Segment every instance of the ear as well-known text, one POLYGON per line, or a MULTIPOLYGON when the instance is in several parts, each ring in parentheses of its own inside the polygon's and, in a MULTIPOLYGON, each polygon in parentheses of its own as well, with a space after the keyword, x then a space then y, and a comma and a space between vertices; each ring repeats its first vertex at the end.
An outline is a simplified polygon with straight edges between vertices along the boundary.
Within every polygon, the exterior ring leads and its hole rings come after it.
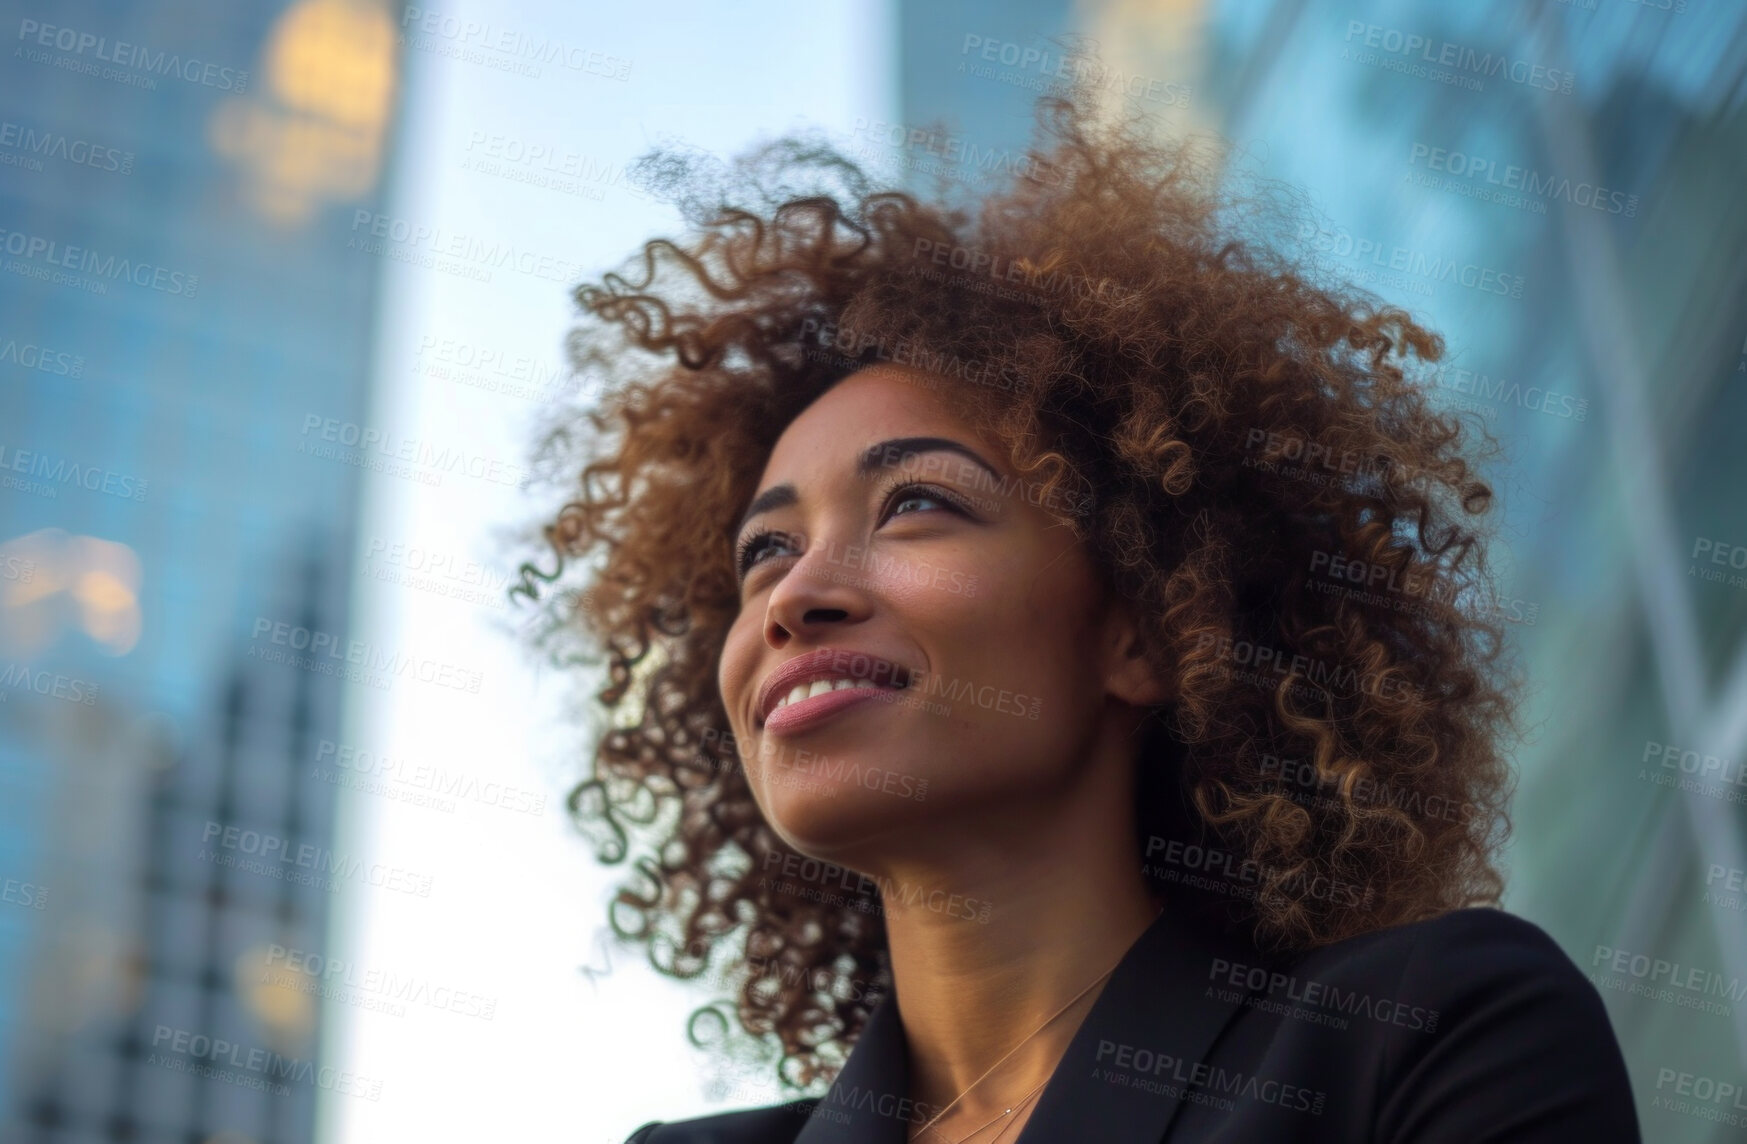
POLYGON ((1111 605, 1105 621, 1104 644, 1104 681, 1106 690, 1117 699, 1136 707, 1153 706, 1168 702, 1175 689, 1162 680, 1146 656, 1147 646, 1131 605, 1122 603, 1111 605))

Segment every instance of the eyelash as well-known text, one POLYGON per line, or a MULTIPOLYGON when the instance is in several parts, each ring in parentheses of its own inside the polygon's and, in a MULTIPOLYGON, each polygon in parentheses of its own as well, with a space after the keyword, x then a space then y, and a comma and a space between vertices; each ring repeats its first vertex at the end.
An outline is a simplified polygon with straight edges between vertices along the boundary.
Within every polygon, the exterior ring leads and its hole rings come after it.
MULTIPOLYGON (((900 492, 913 495, 919 494, 950 506, 952 511, 968 515, 968 509, 960 498, 936 486, 915 482, 900 475, 889 479, 879 493, 884 502, 880 524, 890 518, 885 511, 894 503, 891 498, 900 492)), ((735 565, 739 577, 743 580, 751 568, 750 560, 763 549, 763 541, 769 538, 789 535, 782 530, 764 529, 749 534, 740 541, 736 548, 735 565)))

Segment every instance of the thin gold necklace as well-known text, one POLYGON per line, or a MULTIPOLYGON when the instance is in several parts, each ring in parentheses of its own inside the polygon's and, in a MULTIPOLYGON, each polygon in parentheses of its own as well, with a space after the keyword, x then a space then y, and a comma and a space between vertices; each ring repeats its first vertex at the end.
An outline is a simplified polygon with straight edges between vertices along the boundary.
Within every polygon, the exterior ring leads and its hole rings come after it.
MULTIPOLYGON (((926 1122, 911 1139, 913 1141, 925 1134, 972 1090, 992 1073, 1021 1047, 1064 1013, 1101 982, 1112 974, 1123 959, 1119 957, 1118 961, 1096 978, 1024 1038, 1014 1044, 1008 1051, 937 1113, 926 1122)), ((1001 1116, 1009 1115, 1016 1105, 1007 1109, 1001 1116)), ((1162 903, 1154 921, 1163 914, 1162 903)), ((1127 957, 1126 949, 1121 957, 1127 957)), ((984 1130, 979 1127, 978 1132, 984 1130)))
MULTIPOLYGON (((995 1136, 991 1139, 990 1144, 996 1144, 1014 1127, 1015 1121, 1009 1120, 995 1136)), ((1007 1116, 1017 1109, 1022 1108, 1036 1096, 1037 1092, 1041 1091, 1042 1086, 1040 1084, 1039 1089, 1035 1090, 1002 1116, 1007 1116)))
MULTIPOLYGON (((1047 1077, 1013 1105, 958 1140, 948 1144, 963 1144, 978 1135, 996 1122, 1024 1107, 1051 1079, 1047 1077)), ((991 1139, 990 1144, 995 1144, 1008 1129, 1004 1127, 1001 1132, 991 1139)), ((939 1136, 939 1128, 927 1128, 926 1131, 931 1131, 939 1136)))

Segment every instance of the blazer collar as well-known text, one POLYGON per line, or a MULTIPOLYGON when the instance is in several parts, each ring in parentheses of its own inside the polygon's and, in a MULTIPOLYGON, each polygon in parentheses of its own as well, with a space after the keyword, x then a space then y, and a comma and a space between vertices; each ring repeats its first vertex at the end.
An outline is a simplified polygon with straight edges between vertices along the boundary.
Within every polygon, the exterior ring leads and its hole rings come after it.
MULTIPOLYGON (((1242 935, 1177 895, 1129 948, 1070 1042, 1015 1144, 1036 1144, 1069 1139, 1095 1139, 1105 1144, 1158 1144, 1181 1106, 1196 1066, 1205 1060, 1218 1036, 1242 1006, 1218 998, 1208 986, 1215 959, 1254 965, 1270 964, 1242 935)), ((878 1002, 836 1080, 795 1138, 794 1144, 904 1144, 916 1108, 908 1099, 908 1059, 895 991, 878 1002)))

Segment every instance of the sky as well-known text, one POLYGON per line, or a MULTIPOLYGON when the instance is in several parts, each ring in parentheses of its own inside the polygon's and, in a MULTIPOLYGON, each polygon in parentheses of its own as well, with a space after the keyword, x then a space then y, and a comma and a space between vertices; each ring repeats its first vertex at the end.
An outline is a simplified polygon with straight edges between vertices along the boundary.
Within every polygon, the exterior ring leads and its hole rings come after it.
POLYGON ((843 136, 859 117, 896 120, 891 12, 884 2, 568 4, 527 0, 487 5, 478 1, 412 9, 403 31, 403 130, 390 180, 388 219, 363 224, 384 232, 384 278, 369 427, 432 445, 464 448, 491 461, 482 480, 447 472, 440 487, 380 475, 367 481, 353 605, 356 637, 480 671, 478 694, 421 685, 353 696, 340 745, 362 777, 390 763, 474 793, 432 807, 364 788, 343 790, 337 849, 429 878, 429 897, 365 886, 339 901, 328 949, 351 961, 355 980, 391 978, 442 1002, 385 1011, 338 989, 325 1002, 322 1060, 380 1087, 380 1099, 323 1091, 319 1138, 330 1142, 560 1139, 617 1144, 640 1124, 728 1107, 770 1102, 778 1093, 709 1090, 702 1055, 684 1042, 685 1018, 702 1000, 602 942, 606 902, 621 870, 603 870, 565 816, 562 797, 584 768, 582 727, 559 707, 578 687, 575 675, 541 673, 506 633, 518 616, 479 600, 500 601, 512 568, 496 531, 544 513, 547 495, 514 486, 529 456, 541 382, 563 383, 562 339, 573 318, 568 286, 617 265, 647 237, 682 233, 674 209, 629 191, 618 174, 650 146, 676 140, 729 157, 756 139, 808 124, 843 136), (530 272, 425 263, 431 247, 461 238, 554 257, 530 272), (527 76, 498 45, 547 42, 563 53, 527 76), (758 32, 775 26, 808 52, 774 52, 758 32), (395 240, 421 230, 448 238, 395 240))

